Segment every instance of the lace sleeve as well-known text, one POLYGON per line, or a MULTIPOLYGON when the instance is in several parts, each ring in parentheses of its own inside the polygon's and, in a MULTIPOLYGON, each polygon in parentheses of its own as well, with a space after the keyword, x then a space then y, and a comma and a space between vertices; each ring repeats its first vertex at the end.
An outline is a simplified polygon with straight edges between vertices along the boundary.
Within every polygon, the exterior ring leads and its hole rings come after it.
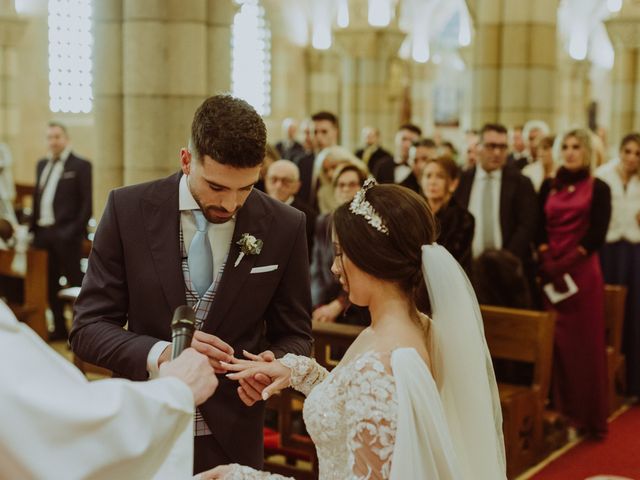
POLYGON ((286 477, 276 474, 271 474, 273 473, 259 471, 249 467, 236 464, 231 464, 232 469, 224 478, 224 480, 296 480, 291 477, 286 477))
POLYGON ((291 354, 287 354, 279 360, 282 364, 291 369, 291 386, 296 390, 307 396, 314 387, 325 379, 329 372, 314 360, 308 357, 291 354))
POLYGON ((391 461, 395 442, 397 415, 397 400, 395 384, 391 371, 389 354, 377 355, 357 359, 353 376, 348 386, 348 395, 345 412, 348 423, 348 443, 350 468, 354 479, 360 480, 379 479, 388 479, 391 471, 391 461))

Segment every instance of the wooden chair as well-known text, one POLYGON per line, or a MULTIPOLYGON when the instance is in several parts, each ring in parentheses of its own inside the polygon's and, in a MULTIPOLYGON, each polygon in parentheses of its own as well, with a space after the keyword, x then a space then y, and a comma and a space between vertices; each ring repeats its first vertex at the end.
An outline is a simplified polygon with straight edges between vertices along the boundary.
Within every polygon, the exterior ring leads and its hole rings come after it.
POLYGON ((313 326, 314 347, 313 354, 316 361, 330 371, 338 364, 339 360, 355 339, 365 327, 345 324, 320 322, 314 321, 313 326))
POLYGON ((12 267, 16 253, 12 250, 0 250, 0 295, 6 298, 8 305, 14 312, 19 320, 27 324, 42 338, 46 341, 48 337, 45 314, 48 303, 48 295, 47 278, 48 272, 46 251, 32 248, 26 252, 26 273, 15 272, 12 267))
POLYGON ((625 370, 625 358, 621 351, 622 335, 625 312, 625 305, 627 290, 626 286, 616 285, 605 285, 605 320, 606 344, 609 390, 609 414, 614 412, 623 404, 624 399, 623 395, 626 387, 625 370))
POLYGON ((529 386, 498 382, 503 418, 503 430, 506 448, 508 477, 513 478, 540 459, 544 451, 543 430, 543 413, 547 400, 550 386, 555 319, 555 313, 488 306, 481 306, 486 339, 492 358, 521 362, 533 365, 533 377, 529 386))

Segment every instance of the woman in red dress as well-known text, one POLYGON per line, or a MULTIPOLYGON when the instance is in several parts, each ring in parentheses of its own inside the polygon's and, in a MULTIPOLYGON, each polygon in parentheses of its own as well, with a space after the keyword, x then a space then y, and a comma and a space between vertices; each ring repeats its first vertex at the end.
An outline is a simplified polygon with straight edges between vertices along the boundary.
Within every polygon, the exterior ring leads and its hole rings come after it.
POLYGON ((604 284, 597 251, 604 243, 611 214, 611 194, 607 184, 591 175, 592 148, 590 134, 583 130, 573 130, 563 135, 561 145, 562 166, 558 171, 555 179, 546 179, 541 188, 542 223, 539 236, 539 251, 541 276, 544 284, 551 283, 557 293, 566 293, 572 281, 577 287, 577 292, 553 304, 547 297, 547 305, 557 312, 554 347, 554 360, 552 380, 552 397, 555 407, 569 417, 576 428, 591 436, 603 438, 607 429, 607 381, 604 306, 604 284))

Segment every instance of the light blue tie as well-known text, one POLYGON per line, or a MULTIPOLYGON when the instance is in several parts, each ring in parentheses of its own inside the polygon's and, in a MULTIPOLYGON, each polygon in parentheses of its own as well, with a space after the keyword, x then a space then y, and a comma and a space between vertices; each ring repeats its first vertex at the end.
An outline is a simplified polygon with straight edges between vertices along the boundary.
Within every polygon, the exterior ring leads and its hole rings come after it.
POLYGON ((191 242, 188 254, 188 264, 190 276, 192 283, 201 298, 206 293, 213 281, 213 257, 208 235, 208 223, 201 210, 192 210, 196 224, 197 230, 191 242))

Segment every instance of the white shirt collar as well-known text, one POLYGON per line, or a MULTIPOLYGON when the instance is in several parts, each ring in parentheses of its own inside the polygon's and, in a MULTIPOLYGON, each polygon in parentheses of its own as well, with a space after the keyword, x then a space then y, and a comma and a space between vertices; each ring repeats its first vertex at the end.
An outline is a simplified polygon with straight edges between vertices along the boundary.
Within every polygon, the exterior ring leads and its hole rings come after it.
POLYGON ((188 187, 187 182, 187 175, 182 175, 179 184, 179 211, 190 210, 195 210, 200 208, 191 193, 188 187))
MULTIPOLYGON (((478 165, 476 173, 479 180, 482 180, 486 178, 489 174, 490 173, 485 170, 479 165, 478 165)), ((502 176, 502 169, 497 169, 491 172, 491 174, 492 178, 500 181, 502 176)))
POLYGON ((292 204, 295 199, 295 197, 294 196, 290 196, 284 203, 287 205, 292 205, 292 204))
MULTIPOLYGON (((61 152, 60 157, 60 162, 63 166, 65 164, 71 152, 71 148, 72 147, 68 146, 61 152)), ((47 157, 47 158, 50 162, 53 158, 52 152, 48 152, 47 157)))

